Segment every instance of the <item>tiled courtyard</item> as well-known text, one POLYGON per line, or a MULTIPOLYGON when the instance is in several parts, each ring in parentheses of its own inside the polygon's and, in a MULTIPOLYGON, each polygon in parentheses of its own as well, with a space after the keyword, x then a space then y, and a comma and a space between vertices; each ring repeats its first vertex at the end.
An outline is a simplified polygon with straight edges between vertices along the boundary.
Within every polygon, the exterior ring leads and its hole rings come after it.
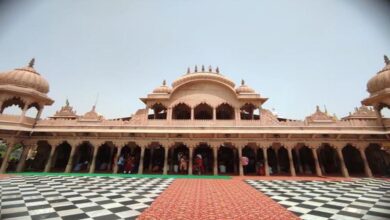
POLYGON ((0 219, 173 219, 320 219, 390 219, 390 181, 383 179, 353 179, 349 180, 312 178, 304 178, 272 180, 260 178, 205 179, 142 178, 137 178, 70 176, 3 176, 0 180, 0 219))

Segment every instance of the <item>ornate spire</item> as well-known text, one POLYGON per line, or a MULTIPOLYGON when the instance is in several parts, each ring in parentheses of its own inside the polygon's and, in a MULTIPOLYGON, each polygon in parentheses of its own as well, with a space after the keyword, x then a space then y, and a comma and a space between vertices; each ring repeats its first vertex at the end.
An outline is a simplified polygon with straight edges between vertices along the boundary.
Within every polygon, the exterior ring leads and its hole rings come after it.
POLYGON ((187 74, 191 73, 190 72, 190 67, 188 67, 187 70, 187 74))
POLYGON ((66 106, 68 107, 70 105, 68 99, 66 99, 66 106))
POLYGON ((163 80, 163 84, 162 82, 163 86, 166 86, 166 80, 163 80))
POLYGON ((386 65, 389 65, 390 63, 390 62, 389 58, 385 55, 384 56, 384 60, 386 65))
POLYGON ((201 70, 203 72, 205 72, 205 69, 204 65, 202 65, 201 70))
POLYGON ((316 111, 319 112, 320 112, 320 108, 318 104, 316 107, 316 111))
POLYGON ((219 73, 219 67, 216 68, 216 73, 219 73))
POLYGON ((198 72, 197 65, 195 65, 195 70, 193 71, 198 72))
POLYGON ((212 69, 211 65, 209 65, 208 70, 210 72, 212 72, 212 69))
POLYGON ((32 58, 28 65, 28 67, 34 68, 33 67, 35 62, 35 58, 32 58))
POLYGON ((242 86, 245 85, 245 82, 243 78, 241 81, 241 84, 242 86))

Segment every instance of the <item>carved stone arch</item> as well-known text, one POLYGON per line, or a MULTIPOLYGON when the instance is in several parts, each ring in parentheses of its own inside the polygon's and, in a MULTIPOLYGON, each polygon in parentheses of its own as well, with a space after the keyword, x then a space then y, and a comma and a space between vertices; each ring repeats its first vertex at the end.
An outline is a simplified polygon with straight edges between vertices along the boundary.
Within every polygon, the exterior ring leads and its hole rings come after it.
POLYGON ((194 108, 194 119, 206 120, 210 120, 213 119, 213 107, 209 104, 205 102, 201 102, 201 103, 196 104, 194 108))
POLYGON ((167 119, 167 114, 168 106, 163 103, 159 102, 155 102, 153 103, 152 103, 148 106, 150 110, 152 110, 151 114, 148 113, 148 119, 167 119))
POLYGON ((180 102, 173 106, 172 111, 172 119, 181 120, 187 120, 191 119, 191 109, 190 105, 187 104, 183 102, 180 102))
POLYGON ((27 101, 22 97, 18 96, 11 96, 9 97, 8 97, 4 100, 0 109, 0 113, 3 113, 5 109, 14 105, 15 105, 21 109, 22 110, 24 109, 25 105, 28 105, 27 101))
POLYGON ((216 109, 216 119, 227 120, 231 120, 235 119, 235 110, 234 106, 229 103, 225 102, 222 102, 224 103, 219 104, 216 109))

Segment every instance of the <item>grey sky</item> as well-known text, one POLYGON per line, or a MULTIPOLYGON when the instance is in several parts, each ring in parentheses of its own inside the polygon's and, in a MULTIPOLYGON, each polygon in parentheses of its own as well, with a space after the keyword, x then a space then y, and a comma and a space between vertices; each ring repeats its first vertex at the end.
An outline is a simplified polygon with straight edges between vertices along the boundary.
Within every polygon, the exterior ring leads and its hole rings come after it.
POLYGON ((262 96, 270 98, 263 107, 274 108, 283 117, 302 119, 313 112, 316 105, 327 106, 328 111, 341 117, 346 115, 367 96, 366 82, 384 66, 383 54, 390 54, 390 7, 386 1, 353 0, 247 1, 191 1, 187 0, 151 1, 108 1, 84 0, 62 1, 56 0, 20 1, 0 1, 0 72, 27 65, 32 56, 36 58, 36 68, 50 83, 50 96, 56 102, 45 110, 43 116, 50 116, 64 104, 67 97, 79 115, 89 111, 99 93, 97 110, 107 118, 127 117, 145 105, 137 98, 145 96, 166 79, 169 84, 184 73, 188 66, 205 65, 219 66, 221 73, 238 83, 243 79, 262 96))

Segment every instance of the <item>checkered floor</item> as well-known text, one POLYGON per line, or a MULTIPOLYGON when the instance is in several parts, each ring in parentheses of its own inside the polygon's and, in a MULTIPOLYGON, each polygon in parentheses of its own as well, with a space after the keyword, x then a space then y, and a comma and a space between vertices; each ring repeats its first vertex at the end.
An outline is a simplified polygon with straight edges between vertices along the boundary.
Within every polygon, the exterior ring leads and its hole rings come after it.
POLYGON ((313 220, 316 219, 349 219, 390 219, 390 181, 375 179, 357 179, 353 181, 279 181, 245 180, 246 182, 265 194, 301 218, 313 220))
POLYGON ((167 188, 172 183, 173 179, 147 178, 121 178, 99 177, 81 177, 59 176, 20 176, 7 179, 0 180, 0 219, 90 219, 134 219, 145 209, 150 206, 157 196, 167 188))

